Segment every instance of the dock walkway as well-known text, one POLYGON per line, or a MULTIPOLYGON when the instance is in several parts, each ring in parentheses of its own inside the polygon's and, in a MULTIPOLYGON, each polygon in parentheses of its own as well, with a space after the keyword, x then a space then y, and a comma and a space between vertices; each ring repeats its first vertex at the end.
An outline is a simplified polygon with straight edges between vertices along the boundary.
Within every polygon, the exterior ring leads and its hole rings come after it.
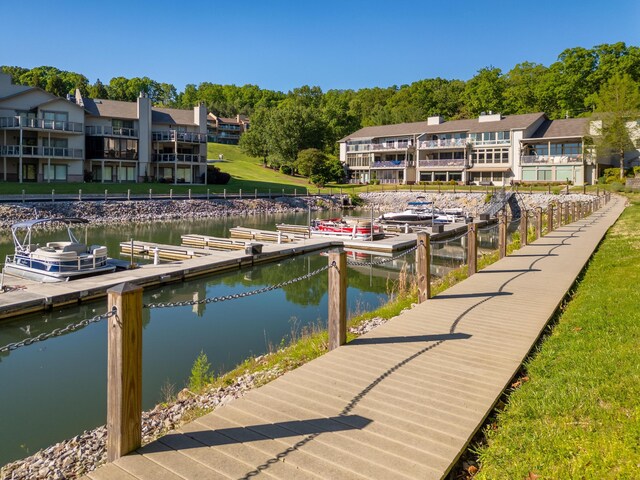
POLYGON ((622 212, 624 199, 614 197, 609 204, 589 217, 560 228, 442 293, 393 319, 369 333, 298 368, 131 454, 91 472, 86 479, 247 479, 258 475, 276 479, 440 479, 447 475, 503 392, 606 232, 622 212))

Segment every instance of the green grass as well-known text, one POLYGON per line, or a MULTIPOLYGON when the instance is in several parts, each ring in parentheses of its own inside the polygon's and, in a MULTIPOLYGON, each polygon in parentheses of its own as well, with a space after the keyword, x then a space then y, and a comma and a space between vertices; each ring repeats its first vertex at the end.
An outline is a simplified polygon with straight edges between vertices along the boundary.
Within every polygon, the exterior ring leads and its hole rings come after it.
POLYGON ((638 348, 640 333, 640 294, 637 286, 640 279, 640 248, 636 234, 640 226, 640 197, 636 194, 631 205, 612 228, 594 256, 551 334, 542 344, 539 350, 526 364, 526 381, 509 395, 507 406, 486 431, 486 442, 477 450, 481 467, 476 479, 520 479, 529 478, 552 479, 616 479, 640 477, 640 355, 638 348))

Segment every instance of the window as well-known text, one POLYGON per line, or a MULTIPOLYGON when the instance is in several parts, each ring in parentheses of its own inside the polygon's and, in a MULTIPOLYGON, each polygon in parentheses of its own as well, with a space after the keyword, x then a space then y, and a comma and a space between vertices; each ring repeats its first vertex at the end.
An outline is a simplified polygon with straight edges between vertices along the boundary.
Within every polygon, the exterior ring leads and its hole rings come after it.
POLYGON ((118 181, 135 181, 135 167, 131 166, 124 166, 118 168, 118 181))
POLYGON ((43 152, 43 156, 67 156, 68 152, 68 139, 58 138, 42 138, 43 152))
POLYGON ((67 181, 67 165, 44 165, 43 167, 44 173, 44 180, 63 181, 67 181))
POLYGON ((112 127, 115 129, 120 128, 124 128, 133 129, 133 122, 134 121, 130 120, 112 119, 112 127))
POLYGON ((540 181, 551 181, 552 179, 552 170, 550 169, 538 169, 537 176, 537 180, 540 181))
POLYGON ((68 112, 64 112, 42 111, 42 117, 44 121, 44 128, 60 129, 61 130, 65 128, 68 121, 68 112))
POLYGON ((502 132, 497 132, 497 136, 498 140, 506 141, 510 140, 510 131, 500 131, 502 132))

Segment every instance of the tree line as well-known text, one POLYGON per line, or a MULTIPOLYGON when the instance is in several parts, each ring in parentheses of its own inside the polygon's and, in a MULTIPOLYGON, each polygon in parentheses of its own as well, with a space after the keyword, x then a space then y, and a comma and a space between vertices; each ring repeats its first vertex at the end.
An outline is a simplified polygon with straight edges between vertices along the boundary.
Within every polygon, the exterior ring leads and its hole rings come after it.
POLYGON ((640 82, 640 48, 619 42, 590 48, 576 47, 562 51, 555 62, 548 66, 527 61, 518 64, 506 72, 492 66, 482 68, 469 80, 430 78, 399 86, 323 91, 318 86, 302 86, 285 93, 261 88, 254 85, 223 85, 206 82, 186 85, 184 91, 178 92, 173 84, 158 82, 147 77, 114 77, 105 85, 98 79, 92 85, 84 75, 48 67, 27 68, 3 66, 2 70, 11 75, 15 83, 40 87, 61 97, 80 89, 82 94, 94 98, 134 101, 142 91, 158 106, 188 108, 202 102, 215 114, 228 117, 240 114, 251 116, 251 129, 242 137, 241 146, 247 153, 263 159, 266 165, 289 171, 299 170, 298 157, 301 150, 312 149, 324 172, 334 170, 338 140, 365 126, 421 121, 430 116, 440 115, 448 120, 471 118, 488 111, 510 114, 544 112, 552 119, 568 117, 590 116, 601 105, 600 90, 613 78, 625 78, 636 90, 640 82))

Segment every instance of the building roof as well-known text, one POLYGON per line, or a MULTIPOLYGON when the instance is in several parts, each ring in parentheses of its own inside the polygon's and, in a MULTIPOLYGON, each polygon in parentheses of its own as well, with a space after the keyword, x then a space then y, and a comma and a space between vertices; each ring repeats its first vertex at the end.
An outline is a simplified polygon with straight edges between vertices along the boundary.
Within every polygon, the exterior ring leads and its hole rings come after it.
POLYGON ((167 108, 160 108, 152 107, 152 123, 157 124, 165 124, 188 125, 196 125, 194 117, 194 110, 187 110, 167 108))
POLYGON ((522 139, 525 140, 547 138, 571 138, 582 137, 586 135, 589 121, 589 118, 572 118, 570 119, 547 120, 541 124, 541 125, 529 139, 522 139))
POLYGON ((84 109, 92 116, 127 119, 138 119, 137 103, 133 102, 99 99, 83 98, 84 109))
POLYGON ((429 125, 427 121, 368 127, 363 128, 344 138, 338 141, 343 142, 348 140, 398 136, 407 135, 461 132, 475 133, 497 131, 503 131, 515 129, 525 129, 540 119, 545 117, 543 112, 536 113, 504 116, 500 120, 492 121, 485 121, 481 122, 478 118, 449 121, 434 125, 429 125))

